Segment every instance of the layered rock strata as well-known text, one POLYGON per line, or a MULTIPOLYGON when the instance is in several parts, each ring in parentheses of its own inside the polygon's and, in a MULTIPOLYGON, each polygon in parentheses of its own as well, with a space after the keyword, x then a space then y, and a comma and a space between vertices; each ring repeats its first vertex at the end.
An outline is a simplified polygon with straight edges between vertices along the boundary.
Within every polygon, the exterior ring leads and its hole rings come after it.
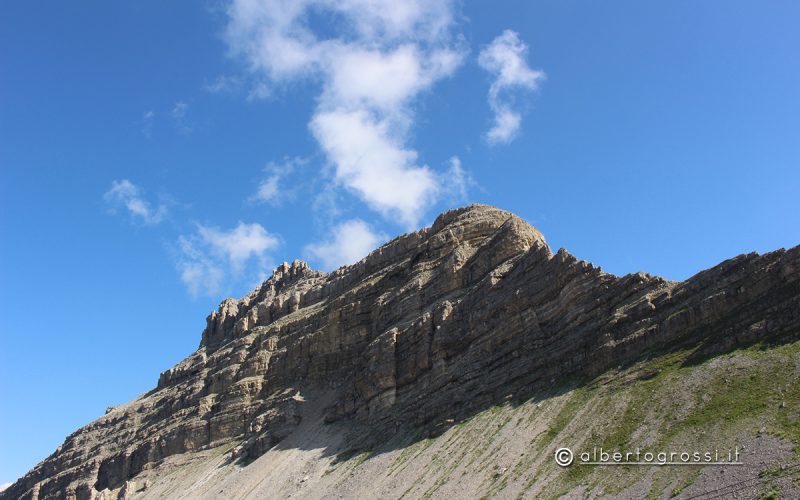
POLYGON ((539 231, 511 213, 487 206, 475 205, 441 214, 430 228, 398 237, 355 264, 327 273, 315 271, 299 260, 279 267, 270 279, 240 300, 227 299, 209 316, 198 351, 161 375, 156 388, 127 404, 109 409, 107 414, 69 436, 61 447, 3 493, 2 498, 87 498, 124 496, 129 482, 167 457, 230 443, 230 460, 252 460, 285 438, 300 423, 308 395, 325 400, 325 421, 350 420, 362 435, 378 441, 401 428, 420 427, 434 433, 489 406, 509 399, 523 400, 539 390, 567 380, 582 380, 655 352, 690 343, 703 343, 699 352, 714 353, 760 341, 788 341, 800 335, 800 248, 735 257, 680 283, 641 273, 616 277, 561 250, 553 254, 539 231))

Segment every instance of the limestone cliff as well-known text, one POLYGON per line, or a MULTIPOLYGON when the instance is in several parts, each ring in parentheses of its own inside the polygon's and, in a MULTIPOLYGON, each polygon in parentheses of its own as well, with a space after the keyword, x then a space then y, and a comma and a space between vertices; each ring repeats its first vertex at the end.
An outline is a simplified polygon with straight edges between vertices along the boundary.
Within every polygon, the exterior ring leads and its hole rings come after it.
POLYGON ((345 429, 353 449, 376 449, 399 435, 435 436, 500 403, 522 403, 567 381, 578 384, 635 363, 651 355, 694 345, 693 355, 707 357, 759 342, 789 343, 800 338, 800 247, 768 253, 741 255, 679 283, 642 273, 616 277, 561 250, 554 254, 539 231, 512 214, 489 206, 475 205, 441 214, 431 227, 396 238, 357 263, 329 273, 315 271, 299 260, 279 267, 270 279, 240 300, 227 299, 208 318, 198 351, 161 375, 156 388, 76 431, 49 457, 0 495, 4 498, 113 498, 147 494, 169 463, 172 472, 190 468, 179 460, 208 456, 208 450, 224 450, 220 463, 242 468, 277 446, 286 448, 294 432, 312 419, 345 429))

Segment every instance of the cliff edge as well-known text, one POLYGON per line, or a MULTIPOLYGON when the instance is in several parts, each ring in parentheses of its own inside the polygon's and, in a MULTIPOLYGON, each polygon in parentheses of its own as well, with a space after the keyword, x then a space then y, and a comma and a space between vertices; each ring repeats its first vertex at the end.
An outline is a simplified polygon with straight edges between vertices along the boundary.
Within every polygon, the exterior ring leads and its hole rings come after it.
MULTIPOLYGON (((197 351, 159 376, 157 387, 71 434, 55 452, 1 494, 0 498, 129 498, 135 496, 212 496, 245 497, 266 491, 289 495, 292 491, 277 478, 272 486, 245 479, 259 462, 270 475, 289 467, 288 454, 310 453, 302 477, 287 469, 282 473, 299 491, 308 484, 310 497, 331 495, 335 485, 319 486, 336 463, 355 463, 362 452, 406 450, 426 440, 456 432, 459 426, 500 405, 525 409, 529 403, 556 400, 613 372, 618 375, 656 356, 685 351, 685 364, 757 345, 793 345, 800 337, 800 248, 735 257, 680 283, 641 273, 615 277, 563 250, 553 253, 540 232, 509 212, 482 204, 442 213, 431 227, 393 239, 356 264, 324 274, 299 261, 280 266, 271 278, 240 300, 227 299, 209 316, 197 351)), ((338 482, 339 495, 371 492, 356 477, 338 482)), ((518 450, 549 455, 550 443, 518 450)), ((399 496, 406 484, 381 489, 384 494, 399 496)), ((559 411, 554 414, 528 415, 551 423, 559 411)))

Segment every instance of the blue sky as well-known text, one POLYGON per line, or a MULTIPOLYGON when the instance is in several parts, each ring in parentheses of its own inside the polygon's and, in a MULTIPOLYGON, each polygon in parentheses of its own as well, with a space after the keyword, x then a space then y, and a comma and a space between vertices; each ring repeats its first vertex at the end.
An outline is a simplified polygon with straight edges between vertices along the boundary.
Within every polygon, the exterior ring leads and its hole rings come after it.
POLYGON ((489 203, 515 212, 539 228, 550 242, 617 274, 644 271, 679 280, 744 251, 766 251, 800 244, 800 29, 800 4, 794 1, 577 2, 572 0, 456 3, 448 2, 390 3, 391 8, 363 0, 290 2, 3 2, 0 11, 0 297, 6 309, 0 332, 0 483, 14 480, 55 449, 71 431, 154 386, 160 373, 196 349, 206 316, 223 297, 244 295, 278 263, 301 258, 324 270, 357 259, 389 237, 429 224, 440 211, 471 202, 489 203))

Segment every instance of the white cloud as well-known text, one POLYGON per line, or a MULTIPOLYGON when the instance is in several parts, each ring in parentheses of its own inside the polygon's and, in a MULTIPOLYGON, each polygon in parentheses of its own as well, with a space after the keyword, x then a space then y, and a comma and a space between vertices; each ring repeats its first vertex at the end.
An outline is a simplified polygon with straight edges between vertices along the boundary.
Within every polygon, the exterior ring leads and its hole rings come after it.
POLYGON ((192 238, 180 236, 178 241, 180 252, 180 256, 177 264, 181 279, 193 297, 204 295, 214 296, 220 292, 225 274, 223 270, 217 262, 197 247, 192 238))
POLYGON ((506 104, 493 103, 492 107, 495 113, 493 126, 486 134, 487 141, 491 144, 502 144, 511 142, 516 137, 521 125, 521 117, 520 113, 512 110, 506 104))
POLYGON ((439 80, 453 74, 463 60, 465 52, 461 43, 453 39, 449 32, 453 21, 453 2, 448 0, 417 0, 402 2, 384 2, 373 0, 235 0, 228 10, 229 20, 226 37, 232 55, 243 59, 258 80, 250 95, 268 95, 271 87, 279 87, 297 78, 310 78, 321 83, 321 93, 309 127, 335 169, 335 182, 357 195, 373 209, 410 227, 414 226, 438 194, 437 178, 426 165, 419 163, 417 153, 406 145, 413 121, 413 103, 416 97, 439 80), (314 15, 325 15, 334 20, 334 32, 322 40, 311 29, 308 18, 314 15), (341 125, 354 126, 353 130, 340 129, 341 125))
POLYGON ((111 187, 104 195, 104 200, 111 206, 112 212, 121 207, 127 209, 133 219, 139 219, 145 224, 152 225, 157 224, 163 220, 167 212, 167 208, 163 204, 154 209, 141 195, 141 190, 127 179, 113 181, 111 187))
POLYGON ((5 482, 7 483, 0 484, 0 492, 4 491, 12 485, 13 484, 9 482, 5 482))
POLYGON ((142 127, 141 131, 144 136, 148 139, 152 137, 152 133, 153 125, 155 118, 155 114, 153 110, 149 110, 142 114, 142 127))
POLYGON ((260 182, 255 197, 256 200, 263 202, 273 202, 277 200, 280 194, 278 183, 280 179, 279 174, 273 174, 260 182))
POLYGON ((369 109, 378 110, 390 114, 403 110, 404 105, 421 91, 427 88, 437 80, 452 73, 461 61, 461 55, 454 51, 445 49, 437 50, 426 53, 417 45, 408 43, 391 50, 368 49, 338 44, 333 47, 326 62, 330 67, 326 68, 329 80, 325 86, 322 102, 328 107, 345 107, 349 109, 369 109))
POLYGON ((343 14, 359 37, 369 39, 378 39, 389 42, 394 40, 417 37, 421 39, 434 40, 439 38, 445 33, 452 21, 452 1, 407 0, 403 2, 372 0, 326 0, 319 3, 343 14))
POLYGON ((469 188, 476 184, 471 175, 463 168, 460 160, 456 155, 449 159, 450 166, 445 173, 442 183, 450 197, 457 202, 467 201, 469 188))
POLYGON ((434 196, 438 188, 436 178, 427 166, 415 167, 416 152, 403 148, 391 131, 391 124, 386 120, 378 121, 365 110, 348 111, 337 110, 317 113, 311 124, 311 129, 328 157, 336 166, 336 179, 356 193, 371 207, 387 217, 397 216, 405 226, 412 226, 417 222, 421 208, 427 206, 434 196))
POLYGON ((176 102, 171 111, 171 115, 179 131, 185 134, 191 133, 192 129, 191 125, 187 121, 186 116, 189 105, 183 101, 176 102))
POLYGON ((214 80, 203 85, 203 90, 213 94, 222 94, 235 92, 241 88, 242 83, 240 78, 236 76, 218 75, 214 80))
POLYGON ((259 258, 266 251, 271 250, 278 246, 279 240, 274 236, 270 234, 258 223, 246 224, 241 222, 234 229, 227 231, 222 231, 217 228, 198 225, 198 233, 203 241, 218 255, 227 259, 234 269, 240 270, 245 261, 254 256, 259 258))
POLYGON ((519 37, 518 33, 507 29, 497 37, 479 54, 478 63, 485 70, 495 77, 489 91, 489 103, 494 115, 494 122, 492 128, 487 132, 486 139, 491 144, 507 143, 514 139, 520 129, 521 119, 521 114, 512 107, 511 97, 513 91, 536 89, 540 81, 544 79, 545 75, 542 71, 531 69, 526 61, 528 47, 519 37))
POLYGON ((174 119, 178 120, 182 120, 185 118, 186 112, 188 108, 188 104, 183 101, 177 101, 173 107, 171 113, 174 119))
POLYGON ((324 183, 317 193, 313 197, 311 206, 317 224, 321 224, 327 227, 331 226, 342 216, 343 212, 340 202, 339 193, 333 184, 329 183, 324 183))
POLYGON ((267 175, 259 181, 255 194, 248 201, 256 203, 264 203, 277 204, 285 198, 290 197, 294 195, 296 186, 292 185, 287 185, 285 181, 297 168, 301 167, 307 163, 307 159, 299 157, 292 158, 284 158, 283 162, 278 163, 270 162, 264 169, 267 175))
POLYGON ((188 236, 180 236, 178 241, 179 253, 177 266, 183 281, 192 296, 203 295, 214 296, 244 277, 248 278, 247 283, 259 282, 265 279, 272 263, 267 253, 279 247, 280 242, 278 237, 269 233, 258 223, 247 224, 240 222, 237 226, 229 230, 224 230, 214 227, 197 224, 195 234, 188 236))
POLYGON ((320 262, 325 270, 331 270, 344 265, 352 264, 366 256, 387 238, 385 234, 373 232, 367 223, 359 219, 353 219, 344 222, 333 228, 329 239, 321 243, 307 245, 304 252, 320 262))

